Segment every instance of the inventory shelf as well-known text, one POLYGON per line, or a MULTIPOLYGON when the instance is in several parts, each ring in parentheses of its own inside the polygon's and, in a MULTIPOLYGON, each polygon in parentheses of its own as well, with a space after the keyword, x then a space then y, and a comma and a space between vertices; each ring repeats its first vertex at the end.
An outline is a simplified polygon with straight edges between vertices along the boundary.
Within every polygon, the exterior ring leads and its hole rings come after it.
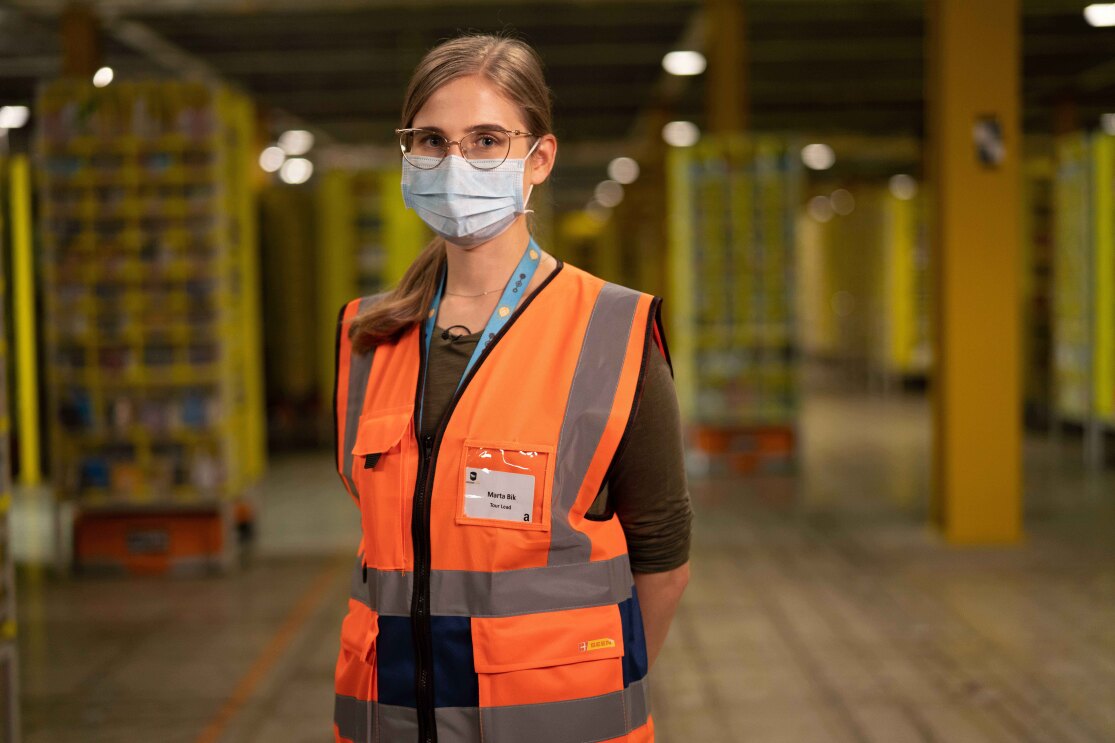
POLYGON ((1056 422, 1081 425, 1085 429, 1089 460, 1097 464, 1103 461, 1104 431, 1115 425, 1115 137, 1101 132, 1081 132, 1061 136, 1056 143, 1056 172, 1054 184, 1055 224, 1052 367, 1054 395, 1053 408, 1056 422))
POLYGON ((736 467, 745 471, 791 462, 796 438, 798 388, 794 304, 795 219, 800 199, 800 165, 793 146, 774 138, 729 135, 708 137, 695 147, 671 150, 668 166, 669 203, 670 337, 682 411, 694 425, 696 444, 707 452, 728 455, 736 467))
POLYGON ((206 565, 228 567, 232 553, 231 525, 255 514, 254 486, 263 470, 262 397, 258 358, 258 279, 251 172, 254 144, 252 107, 245 98, 215 85, 169 80, 123 82, 100 90, 81 80, 60 80, 42 86, 38 99, 38 154, 41 201, 47 370, 52 474, 58 500, 74 506, 74 564, 148 572, 206 565))
MULTIPOLYGON (((9 517, 12 505, 10 446, 11 421, 9 412, 8 393, 9 346, 5 333, 0 333, 0 743, 16 743, 19 739, 19 680, 17 650, 17 625, 14 558, 12 547, 13 536, 9 517)), ((10 306, 4 269, 0 265, 0 328, 6 327, 5 309, 10 306)), ((6 225, 0 220, 0 247, 5 247, 6 225)), ((0 157, 0 172, 6 172, 8 163, 0 157)), ((6 197, 5 188, 0 184, 0 196, 6 197)))

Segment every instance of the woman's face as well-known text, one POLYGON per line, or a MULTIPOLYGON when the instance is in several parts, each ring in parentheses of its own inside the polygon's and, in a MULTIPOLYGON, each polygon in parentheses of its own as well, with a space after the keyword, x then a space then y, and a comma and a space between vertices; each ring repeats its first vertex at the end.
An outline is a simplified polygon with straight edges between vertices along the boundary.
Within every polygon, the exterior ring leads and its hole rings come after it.
MULTIPOLYGON (((436 90, 417 113, 410 127, 439 130, 448 140, 458 141, 476 128, 493 127, 511 131, 530 131, 518 106, 502 94, 497 87, 478 74, 455 79, 436 90)), ((545 181, 552 169, 557 145, 556 139, 551 133, 542 137, 524 168, 524 199, 529 185, 538 185, 545 181)), ((524 158, 535 141, 535 137, 519 136, 512 140, 508 159, 524 158)), ((460 155, 459 149, 454 145, 450 150, 450 155, 460 155)))

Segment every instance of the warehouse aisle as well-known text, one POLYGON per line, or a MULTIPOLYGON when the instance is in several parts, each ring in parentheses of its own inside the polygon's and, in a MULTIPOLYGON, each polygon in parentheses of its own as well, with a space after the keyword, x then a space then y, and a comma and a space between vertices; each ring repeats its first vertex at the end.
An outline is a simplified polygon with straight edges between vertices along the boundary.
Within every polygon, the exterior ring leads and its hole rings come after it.
MULTIPOLYGON (((928 438, 927 404, 917 398, 867 399, 822 392, 808 398, 803 412, 804 464, 801 476, 769 475, 746 480, 712 475, 692 481, 697 513, 693 581, 653 678, 653 703, 662 742, 797 741, 1100 741, 1115 738, 1115 624, 1115 546, 1099 537, 1115 525, 1113 473, 1091 477, 1076 470, 1076 450, 1031 441, 1027 455, 1031 513, 1028 542, 1018 549, 947 549, 925 528, 928 438)), ((355 513, 324 455, 277 458, 268 479, 268 506, 261 519, 258 547, 243 569, 229 577, 168 580, 58 580, 37 569, 23 569, 21 602, 27 741, 292 741, 326 741, 332 701, 331 676, 356 531, 355 513)), ((23 503, 16 519, 31 512, 23 503)))

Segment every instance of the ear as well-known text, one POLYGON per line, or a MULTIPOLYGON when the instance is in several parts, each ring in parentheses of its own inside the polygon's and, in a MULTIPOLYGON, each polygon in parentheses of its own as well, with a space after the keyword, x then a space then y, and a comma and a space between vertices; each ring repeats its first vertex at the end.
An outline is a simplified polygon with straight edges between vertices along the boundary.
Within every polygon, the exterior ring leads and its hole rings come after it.
POLYGON ((530 168, 527 176, 530 183, 536 186, 546 181, 555 163, 557 148, 557 138, 552 134, 546 134, 541 137, 527 164, 530 168))

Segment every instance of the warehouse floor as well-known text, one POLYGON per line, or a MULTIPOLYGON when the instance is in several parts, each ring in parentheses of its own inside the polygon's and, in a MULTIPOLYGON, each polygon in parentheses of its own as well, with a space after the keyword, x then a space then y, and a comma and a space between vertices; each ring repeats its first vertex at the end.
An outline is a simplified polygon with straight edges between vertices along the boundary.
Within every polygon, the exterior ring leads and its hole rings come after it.
MULTIPOLYGON (((852 397, 820 391, 805 400, 801 474, 736 478, 710 473, 691 478, 696 510, 693 579, 666 648, 651 675, 659 740, 671 743, 738 741, 946 741, 1105 741, 1115 733, 1115 475, 1090 475, 1081 468, 1078 443, 1027 442, 1028 540, 1007 550, 946 548, 925 525, 928 484, 928 410, 922 399, 852 397)), ((356 537, 356 510, 340 487, 327 455, 278 458, 272 462, 256 548, 239 571, 221 578, 125 579, 62 579, 36 561, 49 552, 49 518, 40 498, 26 491, 18 495, 14 514, 17 551, 29 562, 21 569, 20 602, 25 742, 154 740, 189 743, 330 740, 332 670, 356 537)))

